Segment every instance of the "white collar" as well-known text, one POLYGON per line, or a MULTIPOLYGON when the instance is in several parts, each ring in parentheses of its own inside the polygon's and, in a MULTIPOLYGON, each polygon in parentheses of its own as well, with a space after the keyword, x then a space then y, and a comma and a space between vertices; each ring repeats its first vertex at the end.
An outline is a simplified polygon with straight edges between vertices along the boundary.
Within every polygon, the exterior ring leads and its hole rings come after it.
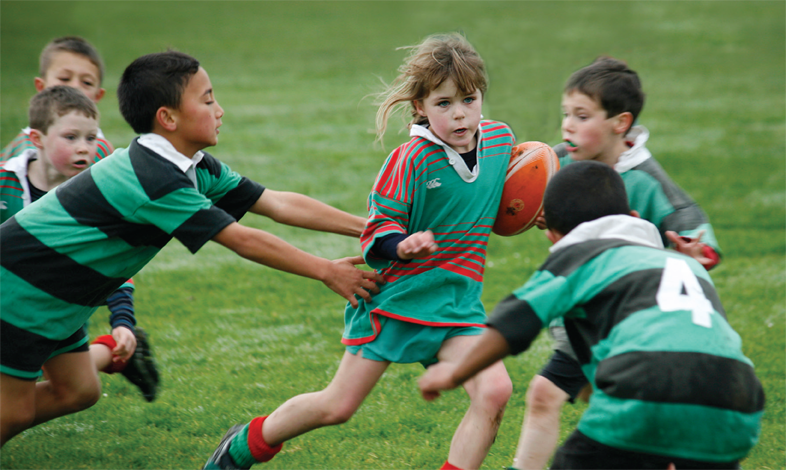
POLYGON ((648 159, 652 157, 651 153, 645 146, 649 136, 649 131, 643 126, 639 125, 631 128, 625 140, 630 140, 634 142, 634 146, 621 154, 614 168, 618 173, 624 173, 648 159))
POLYGON ((19 155, 8 160, 2 165, 3 169, 15 173, 23 189, 22 197, 23 201, 23 207, 25 207, 31 203, 31 195, 27 176, 28 172, 28 166, 29 162, 38 158, 38 149, 35 148, 31 149, 27 149, 19 155))
POLYGON ((661 237, 656 226, 650 222, 640 218, 623 215, 611 215, 580 224, 548 249, 553 253, 566 247, 590 240, 597 239, 621 239, 635 243, 648 245, 657 248, 664 248, 661 237))
MULTIPOLYGON (((463 180, 469 183, 473 182, 478 177, 480 168, 481 160, 478 155, 475 166, 472 171, 468 169, 464 160, 454 149, 442 141, 425 126, 413 124, 410 129, 410 137, 418 136, 426 139, 441 146, 448 156, 448 162, 463 180)), ((482 135, 481 127, 479 124, 476 136, 476 149, 479 149, 482 135)))
POLYGON ((198 151, 190 158, 177 151, 173 145, 164 137, 160 135, 152 133, 139 135, 138 143, 151 150, 162 157, 176 165, 179 169, 185 173, 190 168, 195 167, 204 158, 204 152, 198 151))

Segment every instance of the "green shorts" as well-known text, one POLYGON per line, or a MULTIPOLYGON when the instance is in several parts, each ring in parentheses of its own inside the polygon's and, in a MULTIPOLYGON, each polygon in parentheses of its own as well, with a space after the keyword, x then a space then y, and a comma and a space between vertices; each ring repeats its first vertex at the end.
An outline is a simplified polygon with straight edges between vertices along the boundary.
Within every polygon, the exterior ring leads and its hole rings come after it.
POLYGON ((380 316, 380 331, 376 338, 371 342, 358 345, 346 346, 347 351, 354 355, 361 351, 364 358, 377 361, 384 361, 398 363, 411 363, 420 362, 425 368, 437 362, 437 354, 443 343, 452 337, 465 335, 469 336, 481 334, 485 328, 475 327, 436 327, 423 325, 380 316))

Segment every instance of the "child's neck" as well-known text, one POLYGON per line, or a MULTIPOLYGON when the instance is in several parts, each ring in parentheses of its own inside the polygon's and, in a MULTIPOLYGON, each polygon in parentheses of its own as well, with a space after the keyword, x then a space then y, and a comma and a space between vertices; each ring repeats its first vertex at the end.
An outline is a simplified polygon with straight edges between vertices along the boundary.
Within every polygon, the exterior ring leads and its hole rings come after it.
POLYGON ((631 149, 625 137, 614 143, 607 151, 603 152, 593 159, 600 162, 601 162, 613 167, 617 164, 622 154, 631 149))
POLYGON ((43 156, 39 154, 39 158, 28 163, 28 179, 31 184, 40 190, 48 192, 67 180, 66 176, 60 173, 52 166, 47 164, 44 160, 43 156))

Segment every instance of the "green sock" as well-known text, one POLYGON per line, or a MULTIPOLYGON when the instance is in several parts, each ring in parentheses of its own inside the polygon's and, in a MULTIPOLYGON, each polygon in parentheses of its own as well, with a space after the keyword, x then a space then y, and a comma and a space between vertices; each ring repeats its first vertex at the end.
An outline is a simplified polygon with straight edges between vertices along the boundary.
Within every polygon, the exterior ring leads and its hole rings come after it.
POLYGON ((243 430, 234 436, 230 444, 229 453, 233 461, 240 467, 246 468, 250 467, 257 462, 252 455, 248 445, 248 441, 249 423, 243 429, 243 430))

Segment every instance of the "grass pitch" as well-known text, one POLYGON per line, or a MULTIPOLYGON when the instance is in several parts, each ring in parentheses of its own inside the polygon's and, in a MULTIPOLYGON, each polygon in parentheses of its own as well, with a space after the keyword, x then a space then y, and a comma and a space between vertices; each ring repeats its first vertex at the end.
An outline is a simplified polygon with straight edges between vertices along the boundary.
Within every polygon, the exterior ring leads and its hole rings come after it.
MULTIPOLYGON (((208 150, 236 170, 274 189, 302 192, 353 213, 363 216, 368 192, 387 152, 407 138, 393 122, 384 149, 373 145, 373 106, 366 96, 380 89, 380 80, 391 81, 405 54, 396 47, 414 44, 430 33, 462 30, 486 60, 491 80, 483 114, 510 123, 520 140, 559 141, 561 87, 569 74, 604 53, 624 59, 641 75, 647 99, 640 121, 652 131, 648 146, 667 171, 709 214, 726 259, 712 274, 732 323, 766 388, 767 404, 760 442, 742 466, 751 470, 786 467, 784 392, 786 340, 786 197, 784 3, 772 1, 682 2, 432 2, 166 2, 32 2, 3 0, 0 4, 0 142, 6 143, 24 126, 40 50, 52 37, 74 34, 88 38, 103 54, 107 69, 100 127, 117 148, 125 146, 135 136, 118 114, 115 89, 123 68, 139 55, 172 48, 196 55, 208 72, 225 113, 219 146, 208 150)), ((135 278, 138 321, 150 332, 164 379, 160 398, 150 405, 121 377, 102 376, 104 397, 92 409, 38 426, 9 441, 0 454, 1 468, 200 468, 228 427, 269 412, 293 395, 323 388, 335 372, 342 353, 342 300, 319 284, 252 264, 213 243, 193 256, 175 241, 135 278)), ((450 439, 469 402, 460 390, 431 404, 419 399, 415 383, 422 370, 418 365, 392 366, 349 424, 315 431, 290 441, 267 467, 287 469, 437 468, 446 458, 450 439)), ((545 258, 548 242, 535 230, 510 238, 491 238, 483 299, 489 308, 525 280, 545 258)), ((519 434, 528 382, 550 356, 550 346, 544 334, 526 354, 505 360, 516 387, 497 440, 482 468, 510 466, 519 434)), ((357 254, 356 240, 281 227, 250 214, 241 223, 268 230, 317 255, 334 258, 357 254)), ((584 407, 568 405, 562 415, 562 438, 574 428, 584 407)), ((91 324, 92 334, 106 333, 106 310, 99 310, 91 324)))

